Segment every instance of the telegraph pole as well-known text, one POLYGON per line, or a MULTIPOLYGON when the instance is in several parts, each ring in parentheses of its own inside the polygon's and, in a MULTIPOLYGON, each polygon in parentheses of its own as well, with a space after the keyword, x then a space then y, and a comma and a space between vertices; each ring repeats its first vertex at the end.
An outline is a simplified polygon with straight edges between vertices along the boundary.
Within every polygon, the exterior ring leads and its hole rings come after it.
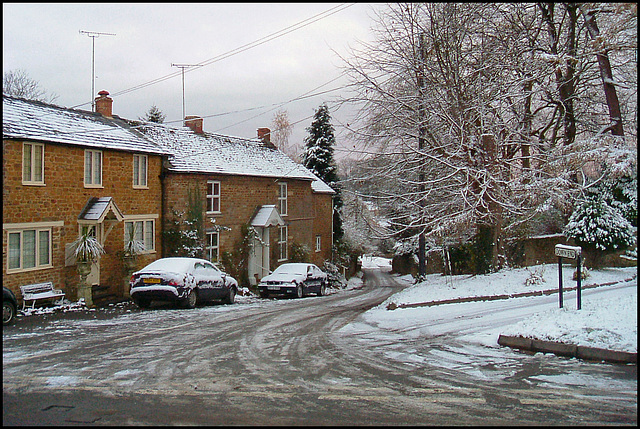
POLYGON ((115 36, 116 34, 111 33, 107 33, 95 32, 79 30, 79 34, 87 34, 87 36, 92 38, 92 80, 91 97, 91 101, 92 111, 95 112, 95 79, 95 39, 101 35, 115 36))
POLYGON ((182 72, 182 97, 183 113, 182 118, 184 123, 184 118, 186 117, 185 102, 185 82, 184 78, 185 68, 195 67, 199 67, 201 65, 195 64, 197 65, 183 64, 173 64, 172 62, 171 66, 181 68, 182 72))

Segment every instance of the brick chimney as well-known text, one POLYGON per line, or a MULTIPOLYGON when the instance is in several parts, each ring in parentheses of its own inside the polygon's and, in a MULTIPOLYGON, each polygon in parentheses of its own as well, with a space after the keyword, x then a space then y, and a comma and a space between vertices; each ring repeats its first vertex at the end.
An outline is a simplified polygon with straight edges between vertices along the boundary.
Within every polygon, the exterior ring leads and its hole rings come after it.
POLYGON ((98 94, 98 97, 95 98, 95 111, 103 116, 108 118, 112 118, 112 106, 113 100, 108 96, 109 92, 105 90, 101 90, 98 94))
POLYGON ((197 116, 185 116, 185 119, 184 126, 190 127, 192 131, 199 134, 203 134, 203 120, 201 117, 197 116))
POLYGON ((271 143, 270 136, 271 130, 268 128, 259 128, 258 127, 257 132, 258 139, 262 140, 263 144, 266 146, 273 146, 271 143))

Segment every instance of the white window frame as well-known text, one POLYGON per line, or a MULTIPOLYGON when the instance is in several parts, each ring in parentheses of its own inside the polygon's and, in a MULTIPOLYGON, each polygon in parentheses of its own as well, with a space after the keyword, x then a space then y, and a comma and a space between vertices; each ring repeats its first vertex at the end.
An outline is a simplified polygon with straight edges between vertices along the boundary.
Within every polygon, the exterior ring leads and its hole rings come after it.
POLYGON ((206 197, 207 211, 208 214, 221 213, 221 182, 209 180, 207 183, 207 193, 206 197), (216 200, 218 206, 216 211, 214 202, 215 204, 216 200), (211 193, 208 191, 211 186, 211 193), (216 191, 216 185, 217 187, 217 194, 216 191))
POLYGON ((102 150, 85 149, 84 154, 84 186, 88 188, 102 188, 103 156, 102 150))
POLYGON ((286 182, 279 182, 278 195, 278 208, 281 216, 288 216, 288 204, 287 200, 288 196, 288 188, 286 182))
POLYGON ((155 237, 156 233, 156 217, 128 216, 124 221, 124 239, 123 244, 125 248, 130 236, 129 232, 132 226, 134 229, 134 238, 142 242, 144 245, 145 250, 140 253, 145 254, 156 253, 156 241, 155 237))
POLYGON ((207 258, 210 262, 214 263, 218 263, 220 260, 220 233, 216 231, 206 232, 206 244, 205 249, 207 258), (215 245, 213 241, 214 236, 215 238, 215 245))
POLYGON ((9 274, 47 269, 53 267, 53 227, 61 227, 65 224, 62 220, 53 222, 29 223, 3 224, 3 229, 7 231, 7 260, 6 273, 9 274), (25 232, 34 230, 35 236, 35 241, 33 250, 34 266, 24 268, 25 262, 25 232), (18 249, 12 249, 12 236, 15 237, 18 236, 18 249), (17 250, 18 263, 17 266, 12 266, 12 262, 16 260, 11 254, 17 250), (42 244, 45 245, 45 254, 43 254, 42 244), (46 234, 49 237, 43 237, 42 234, 46 234))
POLYGON ((282 261, 286 261, 288 258, 288 248, 287 244, 288 232, 288 226, 279 226, 278 229, 279 234, 278 239, 278 262, 282 261))
POLYGON ((315 252, 320 252, 321 250, 321 235, 316 235, 316 241, 315 252))
POLYGON ((142 189, 148 189, 148 155, 133 154, 133 188, 142 189))
POLYGON ((34 143, 25 143, 23 145, 22 168, 22 185, 32 185, 41 186, 45 185, 45 175, 44 164, 45 152, 44 144, 34 143), (28 164, 25 162, 27 157, 27 148, 29 148, 28 164), (39 152, 41 158, 38 163, 36 157, 39 152), (40 180, 36 179, 37 173, 40 173, 40 180), (38 151, 34 150, 38 147, 38 151), (39 165, 39 172, 38 170, 39 165))

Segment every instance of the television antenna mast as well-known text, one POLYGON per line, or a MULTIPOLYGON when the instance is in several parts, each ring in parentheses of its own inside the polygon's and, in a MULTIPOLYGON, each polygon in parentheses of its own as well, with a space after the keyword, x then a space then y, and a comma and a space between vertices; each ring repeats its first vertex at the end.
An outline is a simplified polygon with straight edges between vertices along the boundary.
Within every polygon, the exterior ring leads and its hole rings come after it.
POLYGON ((115 36, 117 34, 110 33, 96 32, 79 30, 79 34, 86 34, 87 36, 92 38, 92 79, 91 96, 91 100, 92 112, 95 112, 95 79, 95 39, 101 35, 115 36))
POLYGON ((199 67, 202 65, 198 64, 176 64, 172 63, 171 66, 181 68, 182 74, 182 95, 183 113, 182 115, 183 121, 186 116, 185 105, 185 91, 184 76, 185 70, 186 68, 195 67, 199 67))

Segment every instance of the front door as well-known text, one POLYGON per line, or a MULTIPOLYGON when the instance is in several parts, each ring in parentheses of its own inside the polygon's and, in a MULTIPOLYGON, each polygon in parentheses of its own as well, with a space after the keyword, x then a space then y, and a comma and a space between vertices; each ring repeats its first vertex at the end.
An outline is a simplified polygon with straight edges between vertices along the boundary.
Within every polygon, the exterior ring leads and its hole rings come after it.
MULTIPOLYGON (((103 244, 103 231, 102 224, 97 224, 93 225, 83 225, 81 228, 81 234, 83 234, 88 230, 90 235, 97 239, 99 243, 103 244)), ((100 257, 98 257, 98 260, 93 263, 91 267, 91 271, 87 278, 87 283, 91 285, 100 285, 100 257)))
POLYGON ((253 239, 253 244, 252 249, 249 253, 249 261, 248 268, 249 280, 252 285, 256 285, 261 278, 269 274, 270 265, 269 238, 269 228, 265 227, 253 227, 258 236, 253 239))

